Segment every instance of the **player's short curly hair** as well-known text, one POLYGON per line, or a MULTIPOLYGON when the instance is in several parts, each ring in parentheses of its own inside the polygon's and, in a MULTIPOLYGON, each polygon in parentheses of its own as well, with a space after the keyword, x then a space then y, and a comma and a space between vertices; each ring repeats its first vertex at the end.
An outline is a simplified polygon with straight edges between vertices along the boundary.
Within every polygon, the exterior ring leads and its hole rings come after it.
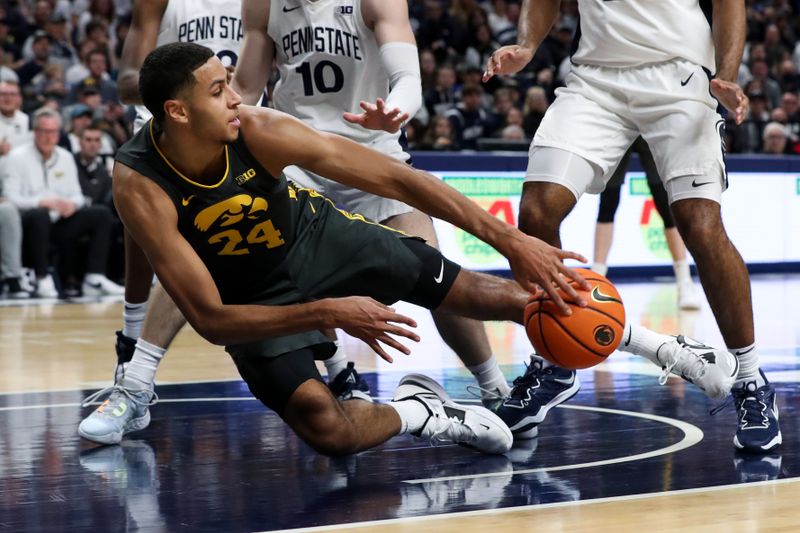
POLYGON ((206 63, 214 54, 211 49, 194 43, 171 43, 159 47, 152 51, 145 60, 140 71, 139 80, 139 91, 143 102, 158 123, 162 123, 165 117, 164 104, 167 100, 175 98, 183 91, 192 87, 196 82, 194 71, 206 63))

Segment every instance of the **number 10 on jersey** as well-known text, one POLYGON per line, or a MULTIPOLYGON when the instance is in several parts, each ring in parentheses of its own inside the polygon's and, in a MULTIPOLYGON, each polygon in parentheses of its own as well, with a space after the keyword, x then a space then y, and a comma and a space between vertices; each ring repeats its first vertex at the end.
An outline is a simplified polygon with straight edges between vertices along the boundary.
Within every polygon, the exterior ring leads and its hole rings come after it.
POLYGON ((313 96, 315 92, 322 93, 327 93, 338 92, 343 88, 344 82, 344 74, 340 66, 333 62, 328 60, 322 60, 312 67, 311 62, 304 62, 295 70, 302 75, 304 92, 305 96, 313 96))

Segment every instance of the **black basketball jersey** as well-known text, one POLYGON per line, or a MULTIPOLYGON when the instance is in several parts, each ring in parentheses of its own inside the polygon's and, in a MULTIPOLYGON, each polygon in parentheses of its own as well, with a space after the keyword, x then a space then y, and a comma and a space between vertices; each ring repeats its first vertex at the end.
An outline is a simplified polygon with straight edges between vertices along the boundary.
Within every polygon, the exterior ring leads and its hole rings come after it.
POLYGON ((197 183, 174 168, 155 143, 159 130, 152 120, 119 150, 115 159, 156 182, 171 198, 178 212, 178 230, 195 250, 210 272, 225 304, 264 301, 277 291, 285 291, 291 284, 291 274, 285 271, 284 261, 296 236, 304 201, 299 201, 294 187, 288 183, 284 176, 274 177, 260 165, 247 148, 241 133, 236 141, 226 146, 227 170, 217 183, 210 185, 197 183))

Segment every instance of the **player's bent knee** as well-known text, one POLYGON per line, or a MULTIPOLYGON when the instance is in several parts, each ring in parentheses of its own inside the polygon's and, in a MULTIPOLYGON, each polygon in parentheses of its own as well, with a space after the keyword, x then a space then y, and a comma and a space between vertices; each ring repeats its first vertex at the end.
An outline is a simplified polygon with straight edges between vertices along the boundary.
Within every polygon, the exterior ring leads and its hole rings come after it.
POLYGON ((289 400, 283 416, 286 421, 304 441, 321 454, 333 457, 347 455, 354 453, 359 450, 359 442, 358 433, 350 420, 346 416, 339 403, 328 391, 320 388, 326 388, 323 384, 316 382, 308 382, 308 386, 298 388, 289 400))

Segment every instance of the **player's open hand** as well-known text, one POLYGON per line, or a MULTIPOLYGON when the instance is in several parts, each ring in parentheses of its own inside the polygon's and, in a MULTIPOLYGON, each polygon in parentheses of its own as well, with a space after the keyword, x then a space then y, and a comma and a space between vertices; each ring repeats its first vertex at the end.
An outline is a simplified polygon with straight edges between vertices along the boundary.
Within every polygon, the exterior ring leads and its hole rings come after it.
POLYGON ((391 109, 387 108, 384 100, 378 98, 375 104, 364 101, 360 101, 360 107, 365 111, 360 114, 345 112, 342 118, 351 123, 358 124, 365 128, 375 130, 382 130, 392 133, 396 133, 409 117, 409 113, 405 112, 398 108, 391 109))
POLYGON ((513 273, 518 283, 534 295, 543 290, 548 294, 565 315, 572 315, 571 310, 559 293, 559 288, 566 294, 570 301, 585 307, 588 303, 579 295, 569 281, 573 279, 583 290, 591 290, 591 286, 583 278, 580 274, 564 265, 563 259, 574 259, 586 264, 586 260, 582 255, 572 252, 561 250, 533 237, 524 236, 507 256, 513 273))
POLYGON ((517 45, 512 45, 508 46, 504 46, 495 51, 487 61, 486 69, 483 75, 483 82, 486 82, 495 75, 502 75, 513 74, 521 70, 532 60, 534 53, 533 49, 517 45))
POLYGON ((739 85, 735 83, 718 79, 712 79, 710 85, 710 89, 713 96, 732 114, 737 125, 741 124, 746 117, 749 109, 749 100, 739 85))
POLYGON ((397 324, 402 324, 412 327, 416 327, 417 323, 409 317, 396 313, 394 309, 368 297, 356 296, 336 299, 337 322, 336 326, 342 329, 350 335, 363 341, 369 346, 382 358, 388 362, 393 362, 393 358, 384 350, 380 343, 390 346, 407 355, 411 353, 409 349, 390 335, 403 337, 419 343, 419 335, 397 324))

